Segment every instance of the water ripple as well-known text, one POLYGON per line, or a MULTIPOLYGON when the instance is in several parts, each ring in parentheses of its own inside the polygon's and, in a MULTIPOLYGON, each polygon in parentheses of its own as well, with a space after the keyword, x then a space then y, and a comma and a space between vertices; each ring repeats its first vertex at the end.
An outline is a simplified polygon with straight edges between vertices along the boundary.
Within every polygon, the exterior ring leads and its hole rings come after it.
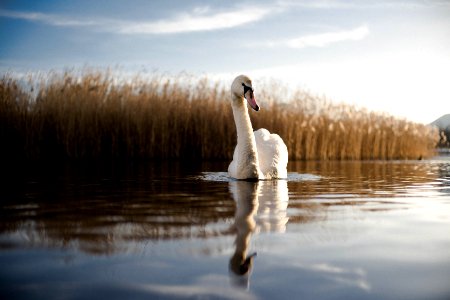
MULTIPOLYGON (((234 179, 230 177, 229 177, 227 172, 202 172, 200 176, 195 176, 194 179, 205 180, 203 181, 224 182, 230 182, 234 181, 234 179)), ((289 182, 316 181, 319 181, 322 177, 317 175, 309 174, 303 174, 295 172, 289 172, 288 175, 287 179, 279 179, 282 180, 286 180, 289 182)))

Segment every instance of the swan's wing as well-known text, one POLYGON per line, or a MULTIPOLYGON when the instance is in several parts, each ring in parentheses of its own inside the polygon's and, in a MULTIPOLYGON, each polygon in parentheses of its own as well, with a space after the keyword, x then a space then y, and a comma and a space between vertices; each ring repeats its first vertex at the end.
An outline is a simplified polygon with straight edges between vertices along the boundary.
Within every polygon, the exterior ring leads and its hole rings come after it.
POLYGON ((260 168, 264 175, 266 179, 279 178, 287 178, 287 169, 288 155, 287 148, 280 136, 276 134, 271 134, 268 130, 264 129, 260 129, 254 132, 258 154, 260 168))
POLYGON ((228 173, 230 177, 234 178, 238 178, 236 163, 237 159, 237 145, 236 147, 233 154, 233 159, 228 168, 228 173))

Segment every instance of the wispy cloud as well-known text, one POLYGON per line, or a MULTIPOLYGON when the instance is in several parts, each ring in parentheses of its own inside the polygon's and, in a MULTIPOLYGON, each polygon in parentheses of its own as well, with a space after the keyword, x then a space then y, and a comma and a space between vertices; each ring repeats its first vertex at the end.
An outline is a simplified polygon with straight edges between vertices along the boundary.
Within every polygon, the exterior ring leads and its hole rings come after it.
POLYGON ((363 39, 370 34, 369 28, 365 25, 353 29, 337 31, 328 32, 324 33, 307 35, 296 38, 275 40, 265 42, 257 46, 276 47, 286 47, 299 49, 303 48, 312 47, 324 47, 336 43, 346 41, 357 41, 363 39))
POLYGON ((317 0, 313 1, 307 0, 279 0, 278 3, 280 6, 291 7, 297 7, 309 9, 380 9, 392 8, 409 9, 419 9, 433 7, 449 7, 450 5, 449 1, 443 0, 430 0, 426 1, 418 0, 392 0, 370 1, 363 1, 355 0, 357 1, 341 0, 317 0))
POLYGON ((317 47, 323 47, 328 45, 334 43, 345 41, 355 41, 364 39, 369 33, 369 30, 367 26, 361 26, 350 30, 330 32, 305 36, 288 40, 285 42, 288 47, 294 48, 317 47))
POLYGON ((38 12, 22 12, 18 11, 4 10, 0 9, 0 17, 2 17, 25 20, 33 22, 39 22, 55 26, 69 27, 92 26, 99 25, 105 22, 83 19, 77 19, 69 17, 56 15, 52 14, 46 14, 38 12))
POLYGON ((258 21, 268 15, 271 9, 267 8, 250 8, 238 7, 231 10, 214 12, 208 7, 197 8, 190 12, 179 14, 171 18, 151 21, 134 21, 114 19, 98 18, 93 19, 81 18, 36 12, 25 12, 5 10, 0 10, 0 17, 11 18, 43 23, 55 26, 68 27, 91 27, 96 30, 111 32, 122 34, 169 34, 217 30, 231 28, 258 21))
POLYGON ((133 34, 143 34, 147 33, 154 34, 161 34, 185 32, 204 31, 209 31, 237 27, 248 23, 255 22, 263 18, 269 13, 269 9, 261 8, 241 8, 230 11, 213 13, 208 9, 197 9, 193 12, 179 15, 177 17, 167 20, 160 20, 152 22, 135 22, 127 24, 123 24, 120 28, 120 33, 133 34))

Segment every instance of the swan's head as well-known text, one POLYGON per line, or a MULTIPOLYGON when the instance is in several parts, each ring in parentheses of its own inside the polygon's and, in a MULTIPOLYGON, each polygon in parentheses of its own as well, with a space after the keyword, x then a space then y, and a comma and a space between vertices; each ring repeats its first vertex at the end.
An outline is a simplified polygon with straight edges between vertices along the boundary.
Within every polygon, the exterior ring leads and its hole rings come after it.
POLYGON ((245 98, 250 106, 251 107, 256 111, 259 111, 259 107, 254 96, 254 91, 252 85, 251 79, 248 77, 244 75, 239 75, 241 76, 236 77, 233 82, 231 87, 231 91, 233 96, 233 101, 235 101, 235 99, 241 99, 245 98))

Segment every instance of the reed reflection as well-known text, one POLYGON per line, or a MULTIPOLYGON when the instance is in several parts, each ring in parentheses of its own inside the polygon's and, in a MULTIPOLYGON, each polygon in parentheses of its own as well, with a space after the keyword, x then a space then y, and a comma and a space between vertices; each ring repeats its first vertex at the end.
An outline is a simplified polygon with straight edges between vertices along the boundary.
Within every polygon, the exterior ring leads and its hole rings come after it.
POLYGON ((248 255, 249 246, 252 234, 256 231, 266 231, 285 232, 288 219, 286 214, 289 196, 288 195, 287 181, 282 180, 276 181, 260 181, 256 182, 240 181, 234 181, 229 183, 229 188, 236 205, 234 228, 236 236, 235 243, 235 250, 229 262, 232 284, 241 287, 248 288, 249 280, 249 275, 251 271, 253 260, 256 256, 256 251, 248 255))
MULTIPOLYGON (((35 247, 73 249, 95 255, 108 255, 128 251, 140 243, 147 241, 202 239, 218 239, 231 234, 229 220, 242 219, 242 214, 250 215, 254 223, 246 225, 248 233, 257 232, 282 232, 286 230, 286 208, 289 200, 289 221, 290 225, 324 221, 331 210, 341 207, 354 206, 366 211, 392 210, 410 207, 415 204, 406 201, 408 197, 448 196, 450 192, 450 170, 447 163, 412 162, 290 162, 291 170, 303 174, 319 174, 322 180, 240 182, 227 182, 216 180, 221 174, 215 173, 207 180, 182 177, 182 165, 155 166, 143 165, 143 170, 118 170, 115 176, 113 170, 103 170, 70 168, 58 170, 50 174, 42 174, 35 170, 26 176, 3 179, 3 186, 0 192, 0 216, 0 249, 35 247), (253 207, 241 207, 246 194, 254 202, 253 207), (234 200, 230 199, 230 189, 234 200), (239 211, 234 210, 237 203, 239 211)), ((242 241, 246 234, 243 230, 240 234, 242 241)), ((208 251, 220 251, 218 246, 208 251)))

